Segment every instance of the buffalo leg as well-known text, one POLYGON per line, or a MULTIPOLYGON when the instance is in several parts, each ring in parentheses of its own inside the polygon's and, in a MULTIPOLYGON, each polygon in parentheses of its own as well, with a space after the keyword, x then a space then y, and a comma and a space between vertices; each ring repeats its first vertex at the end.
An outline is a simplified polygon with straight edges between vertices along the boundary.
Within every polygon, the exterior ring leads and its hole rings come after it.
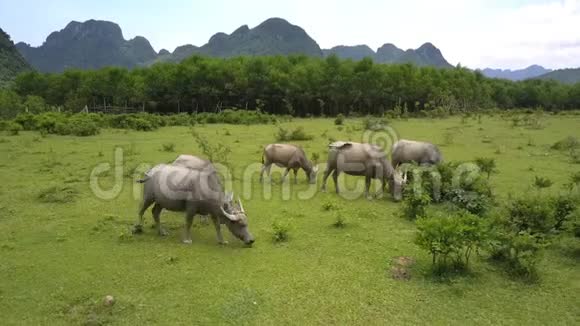
POLYGON ((184 238, 183 243, 188 244, 192 244, 191 229, 193 223, 194 215, 194 213, 186 213, 185 220, 184 238))
POLYGON ((262 167, 260 175, 260 182, 263 182, 263 176, 264 172, 268 169, 270 165, 266 163, 264 163, 264 165, 262 167))
POLYGON ((156 228, 159 236, 166 236, 167 234, 167 232, 161 227, 160 218, 161 210, 162 212, 162 208, 160 205, 156 204, 153 206, 152 213, 155 223, 156 228))
POLYGON ((338 177, 339 173, 337 169, 335 171, 334 169, 333 176, 333 180, 335 184, 335 190, 337 194, 340 192, 339 189, 338 181, 338 177))
POLYGON ((328 168, 327 168, 324 173, 323 179, 322 186, 321 190, 324 192, 326 191, 326 187, 327 179, 330 174, 332 171, 332 169, 328 168))
POLYGON ((224 241, 221 231, 221 226, 220 222, 217 217, 211 216, 213 217, 211 217, 216 230, 217 240, 219 244, 227 244, 227 241, 224 241))
POLYGON ((371 182, 371 177, 369 176, 365 176, 365 189, 364 194, 367 199, 370 199, 369 194, 369 190, 371 182))
POLYGON ((286 168, 286 169, 282 177, 281 182, 284 183, 287 176, 290 170, 290 168, 286 168))
MULTIPOLYGON (((297 181, 297 177, 298 169, 295 169, 293 170, 294 174, 294 184, 295 184, 299 183, 297 181)), ((310 177, 308 176, 307 176, 308 178, 310 177)))
POLYGON ((143 216, 145 212, 150 206, 155 201, 148 199, 144 198, 140 208, 139 210, 138 217, 136 224, 134 226, 133 231, 132 229, 133 234, 139 234, 143 232, 143 216))

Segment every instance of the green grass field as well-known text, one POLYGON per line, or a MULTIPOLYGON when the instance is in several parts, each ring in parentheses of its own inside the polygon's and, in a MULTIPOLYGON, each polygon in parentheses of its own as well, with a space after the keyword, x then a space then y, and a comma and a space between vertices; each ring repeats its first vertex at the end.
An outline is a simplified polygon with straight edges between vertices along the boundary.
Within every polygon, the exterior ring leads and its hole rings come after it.
MULTIPOLYGON (((194 221, 192 246, 181 244, 183 214, 163 211, 162 222, 171 234, 159 238, 151 227, 151 212, 147 212, 145 234, 133 237, 130 232, 140 200, 135 199, 133 179, 129 169, 143 162, 151 164, 172 161, 178 153, 200 154, 189 127, 166 127, 151 133, 109 129, 94 137, 41 136, 28 131, 16 136, 0 135, 0 167, 3 173, 0 187, 0 323, 4 325, 21 324, 294 324, 440 324, 571 325, 580 323, 580 269, 577 239, 558 242, 546 251, 539 266, 541 281, 531 285, 508 277, 502 269, 483 258, 474 258, 471 273, 441 282, 429 276, 430 256, 414 244, 415 223, 399 216, 400 205, 387 198, 347 200, 337 196, 330 177, 328 193, 317 193, 312 199, 298 200, 298 194, 309 189, 304 172, 299 172, 299 185, 290 185, 289 199, 284 198, 279 168, 274 167, 271 199, 264 198, 256 169, 249 186, 253 196, 243 201, 256 242, 253 248, 246 248, 225 229, 228 246, 217 245, 213 226, 194 221), (113 162, 115 147, 125 148, 125 167, 122 192, 112 200, 98 199, 89 188, 89 173, 100 162, 113 162), (416 260, 410 281, 395 280, 390 275, 391 259, 397 256, 410 256, 416 260), (277 244, 272 241, 272 223, 279 219, 291 225, 289 242, 277 244), (61 203, 44 202, 37 197, 52 186, 67 187, 61 203), (322 210, 323 203, 336 201, 346 219, 346 228, 333 228, 336 212, 322 210), (102 300, 108 294, 117 299, 113 308, 103 307, 102 300), (164 143, 175 143, 175 153, 161 150, 164 143)), ((497 116, 463 122, 458 117, 441 120, 414 119, 392 122, 401 138, 431 141, 440 145, 446 160, 471 160, 477 157, 494 157, 500 173, 491 177, 498 198, 530 191, 534 175, 549 177, 556 184, 544 192, 559 191, 572 172, 580 170, 566 155, 550 149, 550 145, 567 136, 580 137, 580 116, 546 116, 543 129, 511 127, 510 122, 497 116)), ((210 125, 193 127, 213 142, 220 141, 231 146, 230 161, 234 169, 234 191, 242 194, 241 176, 247 165, 260 163, 263 145, 274 142, 275 125, 210 125)), ((288 127, 302 126, 315 139, 300 143, 308 153, 318 152, 324 164, 328 139, 361 141, 360 121, 347 119, 340 131, 331 119, 296 119, 281 125, 288 127)), ((104 189, 114 183, 113 171, 99 178, 104 189)), ((341 175, 350 187, 363 179, 341 175)), ((361 194, 344 188, 347 195, 361 194)), ((318 189, 323 177, 319 172, 318 189)))

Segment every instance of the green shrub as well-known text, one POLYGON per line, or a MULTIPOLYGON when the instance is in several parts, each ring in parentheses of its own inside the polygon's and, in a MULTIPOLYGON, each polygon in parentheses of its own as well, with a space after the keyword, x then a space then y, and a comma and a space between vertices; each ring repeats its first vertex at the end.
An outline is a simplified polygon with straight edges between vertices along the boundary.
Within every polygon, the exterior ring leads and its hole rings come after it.
POLYGON ((197 143, 202 153, 206 158, 212 162, 217 162, 225 165, 230 167, 229 156, 231 153, 231 148, 223 143, 211 143, 207 138, 193 130, 192 131, 192 135, 194 139, 197 143))
POLYGON ((446 194, 446 199, 453 204, 458 207, 464 209, 473 214, 481 216, 490 208, 491 200, 489 196, 478 192, 472 191, 467 191, 461 188, 453 188, 450 192, 446 194))
POLYGON ((555 222, 554 226, 554 230, 558 231, 562 231, 566 226, 567 222, 572 221, 574 217, 573 218, 573 213, 577 207, 577 203, 575 199, 570 196, 561 195, 554 198, 552 203, 554 212, 554 218, 555 222))
MULTIPOLYGON (((484 215, 491 206, 493 202, 493 196, 488 179, 478 174, 470 174, 470 177, 462 178, 458 178, 456 175, 461 163, 459 162, 445 162, 432 167, 425 168, 412 165, 409 168, 407 185, 404 192, 404 197, 413 197, 416 193, 427 194, 433 202, 449 202, 476 215, 484 215)), ((413 208, 412 204, 404 203, 403 208, 410 211, 404 216, 414 218, 413 208)), ((463 167, 463 171, 467 171, 463 167)))
POLYGON ((421 187, 410 186, 405 188, 404 193, 404 198, 402 208, 402 215, 410 219, 415 219, 426 215, 426 210, 432 200, 429 194, 421 187))
POLYGON ((234 124, 243 124, 247 125, 256 124, 267 124, 276 122, 278 119, 289 120, 289 117, 283 116, 276 117, 272 115, 258 111, 237 110, 227 109, 217 113, 212 113, 204 112, 193 115, 191 120, 195 123, 204 123, 213 124, 217 123, 234 124))
POLYGON ((346 219, 343 214, 342 212, 337 212, 335 216, 335 220, 332 225, 337 228, 342 228, 346 227, 346 219))
POLYGON ((494 158, 476 158, 475 162, 478 167, 479 167, 480 171, 487 174, 487 178, 489 179, 491 174, 496 173, 497 173, 496 163, 494 158))
POLYGON ((580 188, 580 171, 578 171, 573 173, 572 173, 569 179, 570 181, 566 184, 567 188, 571 191, 575 189, 573 188, 580 188))
POLYGON ((100 128, 94 120, 92 116, 88 116, 79 114, 70 117, 67 122, 70 134, 77 136, 90 136, 98 134, 100 132, 100 128))
POLYGON ((20 124, 12 121, 7 123, 6 127, 5 127, 8 132, 9 130, 10 135, 18 135, 21 130, 22 132, 23 128, 20 124))
POLYGON ((290 227, 288 223, 286 222, 279 221, 275 221, 272 225, 273 235, 273 241, 276 242, 285 242, 289 240, 289 235, 290 227))
POLYGON ((539 190, 551 187, 553 184, 553 182, 548 178, 543 177, 535 176, 533 186, 539 190))
POLYGON ((546 238, 550 235, 550 233, 556 224, 556 220, 554 214, 554 208, 552 199, 544 196, 530 196, 512 200, 507 206, 508 222, 510 227, 517 233, 519 232, 526 231, 533 235, 537 235, 546 238))
POLYGON ((440 213, 430 217, 421 217, 416 222, 418 231, 415 241, 420 247, 428 251, 432 257, 432 264, 435 272, 440 273, 448 271, 449 267, 464 268, 468 268, 471 254, 486 245, 488 238, 488 225, 484 220, 467 212, 462 211, 458 213, 440 213))
POLYGON ((173 143, 166 143, 162 144, 162 151, 167 152, 174 152, 175 150, 175 144, 173 143))
POLYGON ((551 146, 552 149, 564 151, 565 150, 567 151, 580 148, 580 142, 577 137, 569 136, 555 143, 551 146))
POLYGON ((36 122, 37 116, 34 115, 30 113, 19 113, 14 119, 14 121, 22 126, 24 130, 35 130, 36 128, 37 123, 36 122))
POLYGON ((309 140, 313 139, 313 136, 306 134, 303 127, 300 126, 291 131, 285 129, 281 127, 278 128, 278 130, 275 135, 276 140, 281 142, 288 141, 300 141, 309 140))
POLYGON ((388 124, 387 120, 383 118, 379 119, 368 116, 362 120, 362 126, 363 130, 369 130, 373 131, 384 130, 388 124))
POLYGON ((325 211, 336 210, 340 209, 340 205, 335 201, 331 200, 326 200, 322 205, 322 210, 325 211))
POLYGON ((334 124, 337 125, 343 125, 345 118, 343 114, 338 114, 334 121, 334 124))

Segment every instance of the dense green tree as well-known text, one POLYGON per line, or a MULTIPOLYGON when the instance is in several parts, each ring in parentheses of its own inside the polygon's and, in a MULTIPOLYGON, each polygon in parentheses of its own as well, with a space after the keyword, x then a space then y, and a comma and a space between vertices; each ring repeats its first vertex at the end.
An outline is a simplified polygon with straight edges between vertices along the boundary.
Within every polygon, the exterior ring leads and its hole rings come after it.
POLYGON ((270 113, 295 115, 380 114, 395 108, 407 108, 410 113, 441 108, 451 111, 467 111, 482 108, 543 108, 551 110, 580 109, 580 84, 570 85, 548 80, 528 80, 520 82, 486 78, 479 72, 474 72, 460 66, 450 69, 439 69, 431 67, 420 67, 410 64, 377 64, 368 58, 358 61, 342 60, 332 54, 324 59, 295 55, 287 56, 219 58, 193 56, 179 63, 158 63, 149 67, 131 70, 115 67, 110 67, 92 71, 68 70, 61 74, 23 73, 15 79, 12 88, 21 98, 20 105, 29 96, 40 98, 49 106, 60 106, 72 111, 81 110, 85 105, 90 108, 106 106, 134 107, 153 112, 167 113, 186 112, 212 112, 232 107, 260 110, 270 113))

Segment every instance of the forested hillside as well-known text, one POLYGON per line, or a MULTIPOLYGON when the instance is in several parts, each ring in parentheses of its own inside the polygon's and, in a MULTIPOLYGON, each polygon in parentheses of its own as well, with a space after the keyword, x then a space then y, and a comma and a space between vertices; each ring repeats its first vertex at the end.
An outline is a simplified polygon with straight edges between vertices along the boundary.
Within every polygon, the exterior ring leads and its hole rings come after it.
POLYGON ((25 71, 30 70, 30 66, 29 65, 20 54, 15 47, 8 34, 6 33, 0 28, 0 88, 4 87, 7 83, 13 79, 18 73, 25 71))
POLYGON ((537 79, 549 80, 553 80, 568 84, 579 83, 580 81, 580 68, 576 68, 574 69, 561 69, 553 71, 537 77, 537 79))
POLYGON ((193 56, 179 64, 160 63, 148 68, 129 70, 122 68, 106 68, 94 71, 69 70, 61 74, 24 73, 15 80, 14 90, 22 97, 32 95, 42 98, 48 105, 58 105, 77 112, 85 106, 110 105, 140 107, 152 112, 175 112, 212 111, 228 107, 259 109, 265 112, 303 116, 310 115, 334 115, 339 113, 380 114, 388 110, 406 109, 410 112, 439 109, 456 110, 470 110, 478 108, 517 108, 580 109, 580 84, 566 85, 554 81, 534 80, 518 82, 486 78, 481 73, 462 68, 442 69, 415 66, 410 64, 394 65, 375 64, 370 58, 359 61, 341 60, 334 55, 324 59, 301 56, 247 57, 224 59, 193 56))

